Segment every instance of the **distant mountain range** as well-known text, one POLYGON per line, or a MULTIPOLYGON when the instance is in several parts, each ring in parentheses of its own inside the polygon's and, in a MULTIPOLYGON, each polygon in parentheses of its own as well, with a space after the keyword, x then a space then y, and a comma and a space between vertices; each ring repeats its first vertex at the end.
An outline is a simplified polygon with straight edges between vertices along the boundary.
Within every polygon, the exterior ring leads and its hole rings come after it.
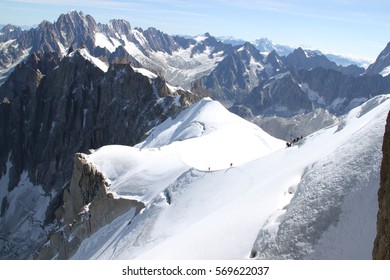
MULTIPOLYGON (((324 55, 331 61, 336 63, 337 65, 342 66, 356 65, 358 66, 367 68, 372 62, 372 61, 363 58, 357 59, 358 58, 353 59, 348 56, 317 50, 305 49, 305 51, 314 52, 319 55, 324 55)), ((276 51, 280 56, 287 56, 293 52, 296 48, 290 46, 278 44, 274 44, 272 41, 267 38, 260 38, 262 39, 257 39, 251 42, 260 52, 266 55, 272 52, 272 51, 276 51)), ((233 37, 216 37, 220 40, 226 43, 231 44, 234 46, 239 45, 243 45, 246 41, 241 39, 237 39, 233 37)))

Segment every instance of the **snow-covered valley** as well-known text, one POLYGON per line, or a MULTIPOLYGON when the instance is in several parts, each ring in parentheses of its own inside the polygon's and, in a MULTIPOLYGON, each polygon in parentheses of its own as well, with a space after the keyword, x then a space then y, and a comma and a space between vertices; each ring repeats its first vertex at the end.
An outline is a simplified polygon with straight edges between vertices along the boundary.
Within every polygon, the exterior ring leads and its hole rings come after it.
POLYGON ((73 259, 247 259, 251 258, 286 259, 370 259, 376 231, 377 196, 382 142, 386 118, 390 108, 390 95, 382 95, 374 98, 354 109, 338 123, 307 136, 288 149, 285 142, 272 137, 256 126, 230 113, 219 103, 210 99, 204 99, 182 112, 174 119, 169 119, 151 131, 147 139, 134 147, 122 146, 106 146, 85 157, 104 174, 109 184, 109 191, 117 198, 124 198, 142 201, 146 206, 136 217, 133 210, 114 220, 83 241, 73 259))

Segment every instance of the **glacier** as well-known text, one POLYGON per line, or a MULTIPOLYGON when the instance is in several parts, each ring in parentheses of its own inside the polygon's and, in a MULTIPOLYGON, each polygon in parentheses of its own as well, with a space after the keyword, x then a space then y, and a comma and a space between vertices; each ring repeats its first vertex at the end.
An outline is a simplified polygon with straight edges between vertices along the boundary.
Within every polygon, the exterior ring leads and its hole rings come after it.
POLYGON ((290 148, 286 148, 285 142, 268 135, 260 128, 230 113, 219 103, 207 98, 183 111, 174 119, 169 119, 149 132, 148 138, 134 147, 120 146, 106 146, 85 157, 106 176, 109 183, 109 190, 114 196, 142 201, 147 206, 136 216, 130 211, 117 218, 83 241, 72 259, 321 259, 370 259, 376 231, 377 196, 381 155, 381 148, 386 118, 390 108, 390 95, 380 95, 352 110, 337 123, 305 137, 290 148))

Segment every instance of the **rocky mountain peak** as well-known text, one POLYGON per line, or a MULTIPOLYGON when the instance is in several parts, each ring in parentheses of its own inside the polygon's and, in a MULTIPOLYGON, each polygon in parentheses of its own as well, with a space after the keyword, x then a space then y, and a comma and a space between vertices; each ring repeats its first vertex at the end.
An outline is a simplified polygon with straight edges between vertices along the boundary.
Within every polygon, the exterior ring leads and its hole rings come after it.
POLYGON ((274 49, 265 59, 265 63, 266 63, 271 66, 271 68, 274 72, 278 72, 286 67, 283 59, 278 54, 274 49))
POLYGON ((259 38, 261 39, 257 39, 254 43, 259 51, 262 52, 272 52, 274 50, 274 46, 272 42, 267 38, 259 38))
POLYGON ((130 34, 131 30, 131 26, 129 22, 125 20, 117 19, 113 19, 109 21, 108 25, 110 28, 112 30, 116 32, 121 35, 125 35, 127 36, 130 34))
POLYGON ((390 41, 385 48, 379 55, 374 63, 369 66, 366 71, 365 74, 372 75, 379 74, 385 76, 390 74, 390 41))
POLYGON ((162 51, 172 55, 172 51, 174 51, 178 49, 178 47, 176 43, 171 36, 154 28, 151 27, 149 28, 143 32, 143 35, 146 39, 152 51, 162 51))
POLYGON ((346 75, 358 76, 364 72, 364 69, 355 65, 351 65, 346 67, 339 66, 334 62, 330 61, 325 55, 319 54, 314 51, 309 50, 305 50, 299 47, 286 57, 285 62, 287 67, 294 67, 298 69, 302 69, 309 70, 317 67, 321 67, 325 69, 330 69, 338 71, 346 75))
POLYGON ((249 42, 245 42, 244 45, 238 49, 242 51, 240 52, 241 54, 243 50, 244 51, 245 51, 247 57, 250 59, 250 57, 252 57, 256 60, 254 61, 262 61, 264 57, 263 57, 254 45, 249 42))
POLYGON ((0 31, 0 42, 5 42, 12 39, 17 39, 21 34, 23 30, 19 27, 15 26, 11 24, 6 24, 0 31))
POLYGON ((72 11, 66 14, 61 14, 55 24, 60 31, 64 31, 65 32, 70 30, 74 30, 78 31, 82 33, 86 31, 93 31, 96 29, 97 25, 93 17, 89 15, 86 15, 82 12, 72 11))

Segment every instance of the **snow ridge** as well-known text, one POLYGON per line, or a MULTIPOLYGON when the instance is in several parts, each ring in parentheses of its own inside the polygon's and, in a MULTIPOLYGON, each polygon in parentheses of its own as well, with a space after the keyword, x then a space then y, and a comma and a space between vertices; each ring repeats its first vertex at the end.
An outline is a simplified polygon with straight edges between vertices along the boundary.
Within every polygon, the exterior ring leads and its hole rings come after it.
POLYGON ((379 177, 381 157, 381 147, 383 140, 383 125, 389 105, 383 106, 377 105, 388 100, 389 97, 380 96, 357 109, 352 111, 346 119, 348 126, 343 125, 336 130, 333 137, 341 138, 341 134, 349 134, 352 125, 357 130, 341 145, 324 158, 316 162, 307 169, 296 189, 296 193, 281 216, 270 218, 260 231, 255 246, 253 257, 261 259, 370 259, 376 232, 376 215, 378 207, 376 195, 379 184, 379 177), (382 107, 382 111, 370 112, 377 106, 382 107), (362 207, 367 210, 361 212, 362 207))

